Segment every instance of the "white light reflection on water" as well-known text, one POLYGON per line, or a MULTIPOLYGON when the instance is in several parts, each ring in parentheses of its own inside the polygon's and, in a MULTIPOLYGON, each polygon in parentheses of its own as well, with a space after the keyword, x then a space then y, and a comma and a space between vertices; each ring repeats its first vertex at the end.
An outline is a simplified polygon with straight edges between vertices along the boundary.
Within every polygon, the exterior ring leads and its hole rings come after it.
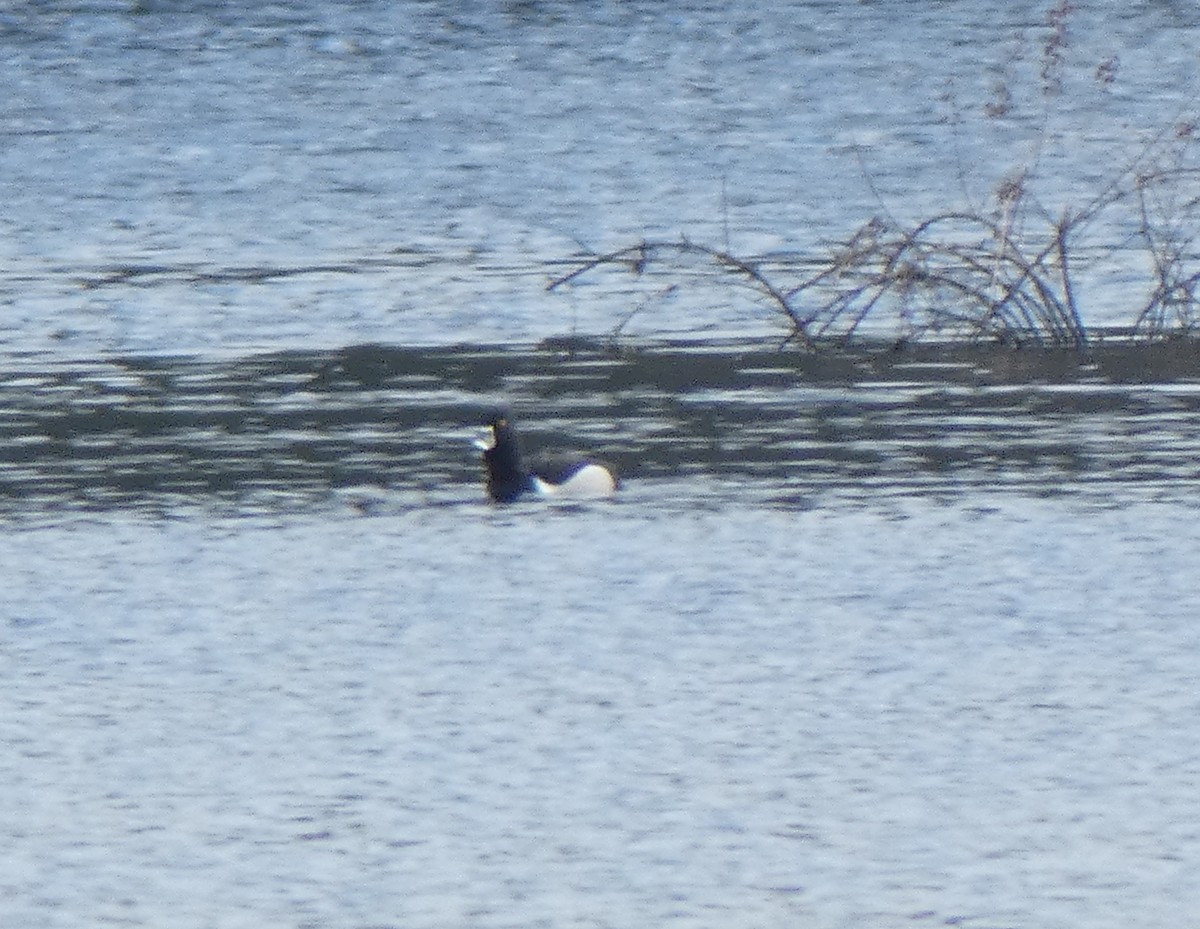
POLYGON ((1200 778, 1193 665, 1200 634, 1190 555, 1198 540, 1191 507, 1138 502, 1102 508, 1080 499, 1038 500, 1011 494, 948 505, 912 497, 859 508, 774 509, 679 505, 660 504, 646 487, 616 504, 580 510, 454 505, 357 518, 158 520, 113 514, 11 525, 0 544, 5 573, 0 773, 8 796, 0 832, 7 853, 0 913, 9 925, 62 926, 118 920, 132 925, 497 926, 793 925, 1154 926, 1177 924, 1200 905, 1193 874, 1200 847, 1200 778))

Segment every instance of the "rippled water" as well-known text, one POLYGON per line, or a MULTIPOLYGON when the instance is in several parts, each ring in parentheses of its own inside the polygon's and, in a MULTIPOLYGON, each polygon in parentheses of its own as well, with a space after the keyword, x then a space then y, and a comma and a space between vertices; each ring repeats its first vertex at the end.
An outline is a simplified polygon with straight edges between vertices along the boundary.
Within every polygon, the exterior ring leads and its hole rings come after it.
MULTIPOLYGON (((813 356, 748 343, 646 346, 638 351, 360 348, 227 360, 136 358, 9 372, 0 471, 8 529, 0 545, 5 645, 0 731, 10 803, 0 822, 6 853, 4 916, 15 924, 391 926, 890 925, 1064 926, 1163 925, 1193 913, 1197 766, 1190 656, 1197 646, 1194 550, 1200 396, 1190 379, 1146 380, 1145 349, 1116 343, 1083 365, 1075 356, 962 348, 813 356), (627 482, 618 501, 579 508, 486 505, 468 428, 499 395, 512 397, 532 445, 584 447, 617 461, 627 482)), ((1190 347, 1153 352, 1156 369, 1192 368, 1190 347)))
MULTIPOLYGON (((1027 167, 1046 210, 1083 206, 1110 172, 1194 106, 1196 16, 1175 4, 1094 4, 1070 17, 1063 96, 1044 99, 1040 90, 1046 11, 1042 4, 683 4, 668 10, 645 4, 260 4, 64 1, 7 8, 0 23, 0 66, 12 91, 0 101, 0 182, 5 204, 0 241, 0 339, 11 347, 59 353, 334 347, 361 342, 531 341, 568 330, 606 331, 644 301, 634 328, 646 332, 719 330, 738 337, 775 325, 767 309, 709 281, 666 297, 595 285, 548 296, 543 283, 581 248, 601 250, 681 235, 750 256, 799 255, 848 233, 882 210, 909 219, 988 197, 1000 179, 1027 167), (1013 97, 1010 116, 992 121, 980 115, 1002 87, 1013 97), (1095 68, 1111 58, 1119 65, 1113 86, 1097 83, 1095 68)), ((1081 286, 1087 323, 1130 323, 1128 296, 1081 286)), ((1108 270, 1119 280, 1144 263, 1139 255, 1108 270)))
POLYGON ((789 507, 928 495, 964 498, 982 490, 1187 499, 1200 475, 1200 394, 1195 376, 1198 354, 1191 344, 1142 346, 1120 341, 1098 345, 1086 360, 1068 351, 955 346, 887 347, 809 354, 754 341, 620 345, 577 340, 531 349, 484 347, 429 349, 364 345, 331 352, 288 352, 225 360, 137 356, 11 369, 0 379, 7 405, 0 419, 0 503, 16 517, 75 510, 223 513, 293 512, 463 504, 480 500, 480 466, 468 442, 495 404, 510 402, 531 446, 550 450, 575 447, 613 462, 628 484, 686 500, 700 497, 789 507))
MULTIPOLYGON (((1191 106, 1197 18, 1177 4, 1099 5, 1071 14, 1064 95, 1045 108, 1037 90, 1046 8, 1035 4, 259 4, 95 1, 0 8, 0 230, 0 782, 0 926, 727 927, 799 926, 1150 927, 1186 924, 1199 909, 1200 791, 1194 679, 1200 357, 1187 340, 1142 347, 1100 330, 1090 353, 864 342, 851 351, 781 349, 778 322, 754 295, 702 267, 636 281, 619 271, 546 292, 587 251, 682 235, 756 258, 776 276, 883 208, 908 217, 987 190, 1037 148, 1039 192, 1051 212, 1191 106), (508 401, 531 447, 581 449, 615 462, 625 481, 616 501, 585 506, 487 505, 471 440, 485 410, 508 401), (1024 109, 1000 122, 977 117, 1001 83, 1024 109), (1095 64, 1116 56, 1118 81, 1097 83, 1095 64)), ((1091 326, 1128 324, 1121 287, 1080 293, 1091 326)), ((1117 253, 1109 283, 1134 269, 1117 253)))
POLYGON ((1099 926, 1176 924, 1194 912, 1197 803, 1193 672, 1198 604, 1189 564, 1197 540, 1194 508, 1152 503, 1099 507, 1078 498, 977 495, 969 508, 909 497, 878 508, 664 507, 643 487, 617 505, 582 511, 418 508, 358 519, 242 517, 206 520, 110 515, 10 527, 0 544, 4 564, 3 815, 5 921, 15 925, 577 926, 852 925, 1099 926))

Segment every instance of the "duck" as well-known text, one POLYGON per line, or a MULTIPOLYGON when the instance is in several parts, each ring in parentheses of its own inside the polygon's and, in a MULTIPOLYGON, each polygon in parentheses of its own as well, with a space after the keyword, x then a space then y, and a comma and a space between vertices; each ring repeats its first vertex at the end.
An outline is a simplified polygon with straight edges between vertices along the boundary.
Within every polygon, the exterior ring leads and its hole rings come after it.
POLYGON ((594 460, 563 458, 533 460, 528 464, 523 456, 518 433, 506 412, 492 414, 487 422, 488 438, 475 443, 482 453, 486 474, 486 491, 495 503, 511 503, 524 496, 557 497, 574 500, 601 499, 613 496, 617 488, 617 479, 612 469, 594 460))

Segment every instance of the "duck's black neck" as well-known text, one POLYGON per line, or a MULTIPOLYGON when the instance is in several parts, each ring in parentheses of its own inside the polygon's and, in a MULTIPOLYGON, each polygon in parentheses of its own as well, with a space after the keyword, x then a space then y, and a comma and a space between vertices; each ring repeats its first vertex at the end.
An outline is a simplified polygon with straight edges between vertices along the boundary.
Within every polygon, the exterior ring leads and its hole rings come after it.
POLYGON ((498 502, 510 502, 529 489, 530 477, 524 465, 518 436, 513 428, 503 420, 493 423, 494 445, 483 453, 488 473, 487 489, 490 496, 498 502))

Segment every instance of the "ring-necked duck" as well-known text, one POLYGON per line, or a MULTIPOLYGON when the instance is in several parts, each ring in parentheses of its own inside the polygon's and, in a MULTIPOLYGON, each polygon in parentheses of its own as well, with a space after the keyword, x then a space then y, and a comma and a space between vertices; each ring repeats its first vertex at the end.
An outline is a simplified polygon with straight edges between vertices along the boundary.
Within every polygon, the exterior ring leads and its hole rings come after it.
POLYGON ((476 445, 482 450, 486 473, 486 489, 492 500, 501 503, 512 502, 527 493, 576 499, 595 499, 613 496, 617 485, 616 477, 608 467, 588 459, 542 459, 525 463, 517 432, 505 413, 497 413, 488 423, 491 441, 477 440, 476 445))

